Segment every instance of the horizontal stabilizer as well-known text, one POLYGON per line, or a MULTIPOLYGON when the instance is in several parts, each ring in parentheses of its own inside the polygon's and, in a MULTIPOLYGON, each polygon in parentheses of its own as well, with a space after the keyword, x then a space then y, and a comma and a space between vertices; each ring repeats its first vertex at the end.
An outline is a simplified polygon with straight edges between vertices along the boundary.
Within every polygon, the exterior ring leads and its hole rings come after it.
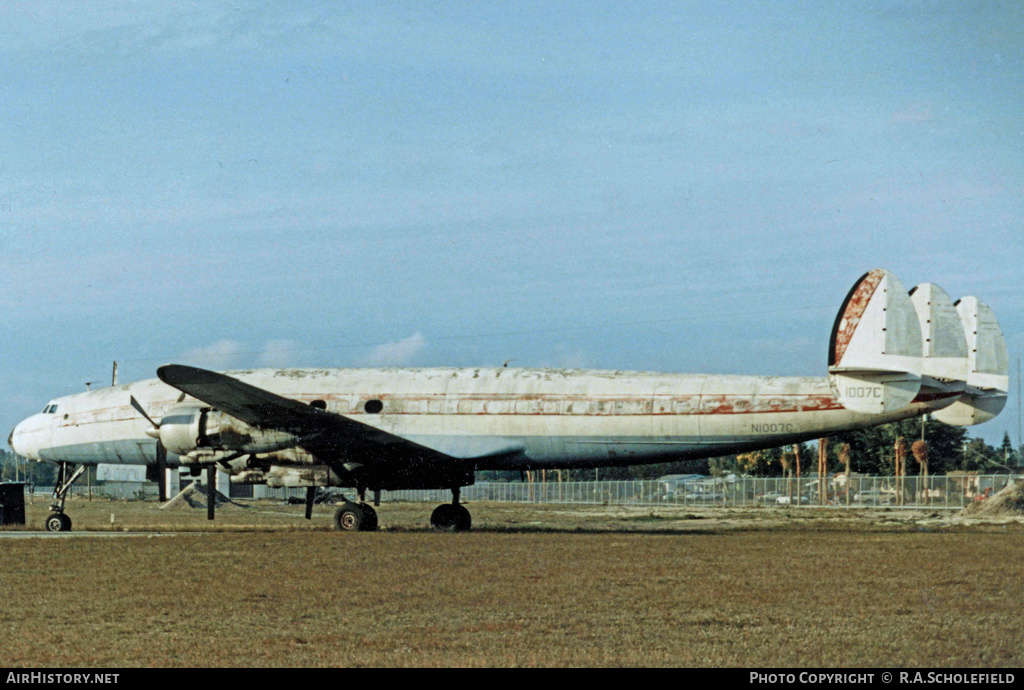
POLYGON ((951 425, 964 426, 977 424, 990 420, 1000 413, 1006 402, 1008 387, 1008 356, 1004 337, 992 310, 975 297, 965 297, 954 304, 966 339, 966 392, 951 405, 933 413, 935 419, 951 425))
POLYGON ((922 365, 922 330, 915 307, 903 286, 891 273, 878 269, 863 275, 852 288, 837 316, 831 338, 829 356, 829 369, 834 387, 843 406, 853 411, 873 414, 899 410, 912 402, 920 389, 922 365))

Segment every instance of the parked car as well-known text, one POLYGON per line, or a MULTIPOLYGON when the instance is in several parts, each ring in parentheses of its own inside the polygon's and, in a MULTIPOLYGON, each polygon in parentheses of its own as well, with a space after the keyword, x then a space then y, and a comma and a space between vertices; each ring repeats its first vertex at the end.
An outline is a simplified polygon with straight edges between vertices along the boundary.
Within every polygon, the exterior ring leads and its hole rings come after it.
POLYGON ((688 492, 682 496, 683 501, 687 503, 700 503, 723 502, 725 497, 721 494, 712 492, 701 492, 688 492))
POLYGON ((772 491, 756 495, 754 498, 755 503, 762 505, 778 505, 778 499, 785 495, 776 491, 772 491))
POLYGON ((858 492, 854 497, 854 502, 864 505, 889 505, 893 503, 895 498, 894 494, 885 492, 875 489, 858 492))

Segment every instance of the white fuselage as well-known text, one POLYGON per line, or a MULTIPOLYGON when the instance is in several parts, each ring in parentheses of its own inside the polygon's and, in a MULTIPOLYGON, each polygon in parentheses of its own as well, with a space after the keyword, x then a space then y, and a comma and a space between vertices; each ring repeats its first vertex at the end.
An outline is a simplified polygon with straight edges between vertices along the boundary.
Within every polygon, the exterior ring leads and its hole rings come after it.
MULTIPOLYGON (((621 465, 715 456, 759 448, 768 448, 911 417, 948 405, 951 400, 916 402, 896 412, 881 415, 850 412, 838 402, 828 378, 691 375, 614 371, 490 368, 433 368, 429 369, 272 369, 227 372, 241 381, 308 404, 321 400, 326 409, 387 431, 460 460, 476 461, 476 469, 621 465)), ((203 404, 154 379, 59 398, 48 403, 46 411, 22 421, 11 434, 11 444, 21 456, 54 462, 152 464, 156 459, 156 440, 146 432, 152 427, 129 403, 133 395, 154 420, 180 404, 203 404)), ((294 452, 282 455, 282 462, 316 464, 316 457, 294 452)), ((190 463, 189 457, 168 456, 170 465, 190 463)))

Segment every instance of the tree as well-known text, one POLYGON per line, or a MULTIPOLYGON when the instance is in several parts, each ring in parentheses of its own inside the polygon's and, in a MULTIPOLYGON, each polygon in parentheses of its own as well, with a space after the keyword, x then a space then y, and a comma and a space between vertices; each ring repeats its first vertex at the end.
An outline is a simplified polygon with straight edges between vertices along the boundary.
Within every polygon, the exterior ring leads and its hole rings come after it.
POLYGON ((1000 453, 994 448, 985 443, 983 438, 973 438, 963 444, 959 469, 966 471, 987 472, 997 470, 1003 465, 1000 453))
POLYGON ((0 450, 0 480, 8 481, 18 478, 18 472, 17 457, 13 454, 4 450, 0 450))
POLYGON ((999 454, 1002 458, 1001 462, 1007 466, 1017 466, 1021 465, 1019 453, 1014 449, 1011 441, 1008 432, 1004 432, 1004 437, 999 449, 999 454))
MULTIPOLYGON (((917 418, 885 425, 842 433, 835 437, 836 445, 846 443, 850 446, 851 471, 865 474, 890 475, 895 474, 895 441, 900 436, 904 436, 908 444, 922 437, 922 423, 924 427, 924 439, 927 444, 928 469, 930 474, 941 474, 953 469, 961 469, 964 445, 968 430, 929 419, 923 422, 917 418)), ((907 466, 908 474, 920 472, 920 466, 914 463, 907 466)))

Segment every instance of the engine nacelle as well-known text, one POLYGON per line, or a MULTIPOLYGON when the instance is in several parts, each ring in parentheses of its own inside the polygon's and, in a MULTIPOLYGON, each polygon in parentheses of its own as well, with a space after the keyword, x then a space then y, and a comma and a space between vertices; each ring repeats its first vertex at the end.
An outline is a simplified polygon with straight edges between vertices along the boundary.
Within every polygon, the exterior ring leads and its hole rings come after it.
POLYGON ((178 406, 170 410, 161 420, 159 431, 161 442, 168 452, 178 455, 185 459, 194 459, 218 451, 249 453, 267 453, 295 446, 299 439, 293 434, 281 431, 259 429, 225 413, 208 407, 178 406))

